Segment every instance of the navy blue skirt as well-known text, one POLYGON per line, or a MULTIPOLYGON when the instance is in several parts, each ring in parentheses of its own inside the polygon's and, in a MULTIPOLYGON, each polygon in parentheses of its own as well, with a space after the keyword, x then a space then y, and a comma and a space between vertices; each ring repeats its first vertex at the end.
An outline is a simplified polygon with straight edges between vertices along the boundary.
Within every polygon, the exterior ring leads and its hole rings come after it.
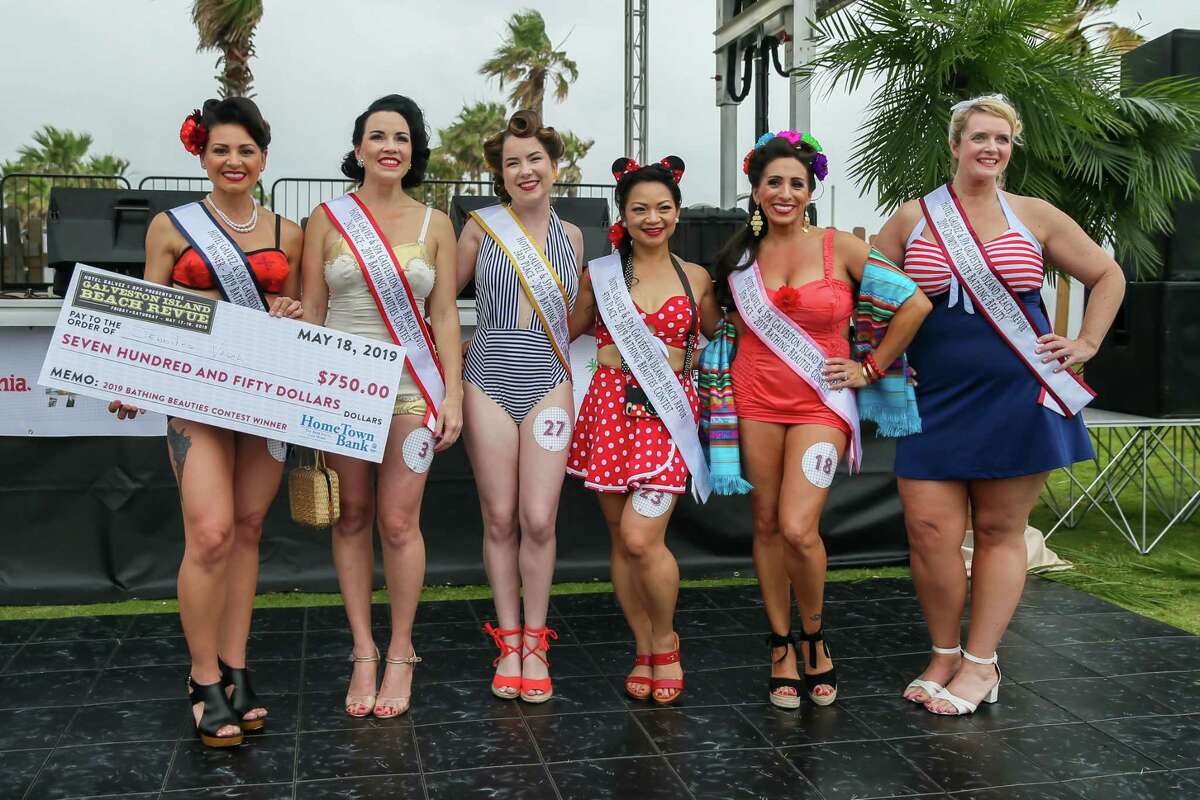
MULTIPOLYGON (((906 352, 917 374, 916 396, 922 423, 922 433, 898 439, 894 472, 900 477, 931 480, 962 480, 1008 478, 1048 471, 1095 457, 1081 414, 1068 419, 1037 403, 1041 386, 980 313, 967 314, 960 303, 950 309, 947 292, 932 298, 933 308, 906 352)), ((1040 334, 1051 331, 1036 290, 1017 295, 1028 310, 1040 334)))

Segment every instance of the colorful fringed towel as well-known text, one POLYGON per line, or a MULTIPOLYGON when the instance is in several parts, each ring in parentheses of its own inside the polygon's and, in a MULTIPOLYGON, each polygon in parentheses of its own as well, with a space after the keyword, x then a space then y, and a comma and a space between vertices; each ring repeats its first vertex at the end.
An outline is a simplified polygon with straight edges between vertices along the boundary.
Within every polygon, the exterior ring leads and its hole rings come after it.
MULTIPOLYGON (((916 284, 876 249, 872 248, 865 266, 855 309, 855 339, 853 347, 855 357, 860 360, 879 345, 895 312, 916 291, 916 284)), ((884 367, 887 373, 880 381, 857 390, 857 399, 860 418, 877 422, 879 435, 891 437, 905 436, 921 432, 921 423, 906 357, 903 353, 893 364, 884 367)))
POLYGON ((713 491, 719 495, 747 494, 753 487, 742 477, 738 436, 738 425, 731 372, 731 365, 736 349, 736 330, 732 323, 724 320, 718 327, 716 334, 702 352, 699 361, 700 437, 709 467, 713 491))

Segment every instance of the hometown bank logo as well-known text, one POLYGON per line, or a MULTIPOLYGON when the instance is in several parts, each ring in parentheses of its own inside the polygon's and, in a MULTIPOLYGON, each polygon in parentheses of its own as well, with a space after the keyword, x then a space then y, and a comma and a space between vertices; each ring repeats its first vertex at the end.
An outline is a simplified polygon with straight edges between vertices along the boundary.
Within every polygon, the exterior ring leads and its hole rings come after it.
POLYGON ((304 413, 301 418, 300 423, 301 427, 318 434, 321 439, 327 442, 332 439, 335 444, 340 447, 364 453, 373 453, 378 451, 379 446, 374 433, 358 429, 346 423, 332 423, 323 421, 304 413))

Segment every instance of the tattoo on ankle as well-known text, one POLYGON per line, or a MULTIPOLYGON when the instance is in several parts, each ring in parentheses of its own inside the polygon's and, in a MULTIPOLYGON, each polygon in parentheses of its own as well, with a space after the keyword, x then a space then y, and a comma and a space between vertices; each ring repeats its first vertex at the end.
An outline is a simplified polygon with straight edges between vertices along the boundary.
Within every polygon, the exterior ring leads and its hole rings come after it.
POLYGON ((168 424, 167 433, 168 444, 176 474, 177 482, 182 483, 182 474, 188 451, 191 445, 191 437, 173 423, 168 424))
POLYGON ((816 622, 820 622, 823 616, 819 613, 810 615, 810 621, 816 622))

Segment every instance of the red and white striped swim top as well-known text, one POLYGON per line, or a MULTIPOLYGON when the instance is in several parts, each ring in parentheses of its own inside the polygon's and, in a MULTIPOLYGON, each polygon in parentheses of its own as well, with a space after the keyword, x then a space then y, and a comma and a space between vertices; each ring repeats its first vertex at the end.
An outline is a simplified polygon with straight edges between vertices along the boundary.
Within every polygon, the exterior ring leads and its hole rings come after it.
MULTIPOLYGON (((984 244, 983 248, 1005 284, 1015 292, 1020 293, 1041 289, 1044 278, 1044 263, 1041 244, 1013 212, 1002 192, 998 192, 998 197, 1010 230, 984 244)), ((938 245, 921 237, 927 222, 922 216, 906 241, 903 269, 928 296, 935 296, 949 291, 951 275, 946 254, 938 245)))

